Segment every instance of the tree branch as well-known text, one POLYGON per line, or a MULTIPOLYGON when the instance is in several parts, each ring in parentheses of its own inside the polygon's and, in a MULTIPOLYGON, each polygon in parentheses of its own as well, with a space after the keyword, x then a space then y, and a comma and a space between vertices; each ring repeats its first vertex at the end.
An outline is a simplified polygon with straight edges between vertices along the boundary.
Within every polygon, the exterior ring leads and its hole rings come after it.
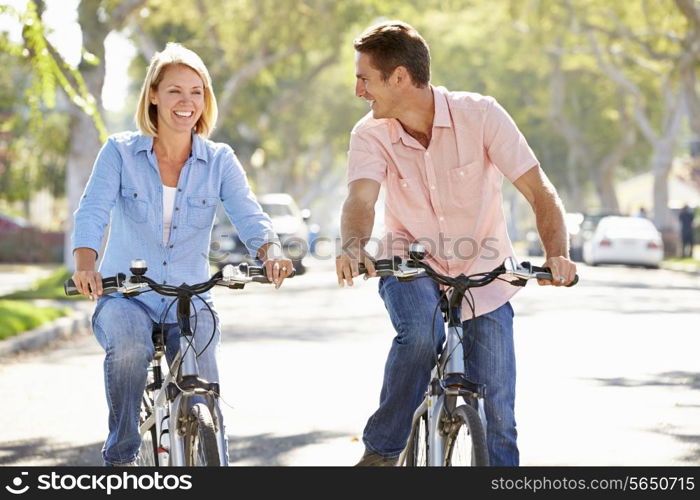
POLYGON ((652 145, 658 141, 658 135, 654 130, 648 117, 645 112, 643 102, 643 94, 639 87, 625 76, 620 70, 609 63, 602 55, 600 47, 596 38, 589 30, 587 34, 596 59, 601 70, 623 90, 632 96, 634 108, 634 114, 637 124, 645 137, 652 145))

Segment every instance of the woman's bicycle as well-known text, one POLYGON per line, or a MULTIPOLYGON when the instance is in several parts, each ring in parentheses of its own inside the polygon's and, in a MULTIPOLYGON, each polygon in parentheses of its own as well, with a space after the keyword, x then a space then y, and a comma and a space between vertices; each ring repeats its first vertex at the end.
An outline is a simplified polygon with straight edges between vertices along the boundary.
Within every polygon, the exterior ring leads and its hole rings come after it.
MULTIPOLYGON (((142 399, 139 427, 142 440, 138 463, 145 466, 228 466, 228 453, 222 415, 219 406, 219 382, 210 382, 200 377, 197 362, 199 353, 195 352, 190 316, 193 297, 204 293, 216 286, 224 286, 234 289, 241 289, 251 282, 270 283, 266 276, 264 267, 252 266, 244 263, 237 266, 227 265, 203 283, 192 285, 183 284, 178 286, 159 284, 145 276, 147 269, 145 260, 136 260, 131 263, 130 270, 132 274, 128 279, 123 273, 103 279, 103 295, 118 293, 131 297, 150 291, 176 298, 178 323, 180 328, 180 347, 170 366, 161 367, 161 360, 165 353, 165 341, 162 323, 154 325, 152 336, 155 352, 149 367, 149 375, 142 399)), ((67 280, 64 284, 65 293, 70 296, 79 294, 72 280, 67 280)))
MULTIPOLYGON (((406 446, 399 457, 398 465, 417 466, 485 466, 489 464, 486 436, 487 424, 484 407, 486 387, 468 379, 466 375, 466 365, 468 353, 464 351, 462 322, 460 316, 461 304, 470 289, 487 285, 497 279, 504 280, 515 286, 525 286, 529 279, 553 280, 549 269, 533 266, 527 262, 519 263, 510 257, 492 271, 466 276, 449 277, 438 273, 421 260, 425 257, 425 249, 422 245, 413 243, 410 247, 408 260, 399 257, 375 261, 375 268, 378 276, 394 276, 400 281, 408 281, 426 276, 446 288, 439 305, 448 328, 442 350, 436 356, 435 366, 424 399, 414 413, 411 430, 406 446), (506 280, 502 277, 511 277, 515 280, 506 280)), ((366 268, 360 264, 359 273, 366 273, 366 268)), ((568 287, 579 281, 577 276, 568 287)))

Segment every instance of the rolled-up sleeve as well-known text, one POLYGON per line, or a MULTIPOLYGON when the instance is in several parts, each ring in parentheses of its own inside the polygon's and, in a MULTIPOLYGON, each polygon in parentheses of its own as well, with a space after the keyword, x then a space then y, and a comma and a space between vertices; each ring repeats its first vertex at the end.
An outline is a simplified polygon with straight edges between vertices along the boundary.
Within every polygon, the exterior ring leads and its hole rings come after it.
POLYGON ((74 227, 72 236, 73 250, 83 247, 92 248, 98 255, 105 231, 110 219, 110 213, 115 203, 120 185, 121 156, 111 137, 102 147, 95 161, 92 172, 80 200, 79 205, 74 214, 74 227))
POLYGON ((379 145, 364 133, 353 131, 351 135, 348 156, 348 173, 347 182, 350 183, 359 179, 369 179, 374 180, 381 184, 384 180, 386 176, 387 166, 387 162, 379 147, 379 145))
POLYGON ((486 108, 484 127, 484 142, 489 158, 512 183, 534 166, 539 166, 538 160, 512 118, 507 112, 495 99, 491 99, 491 104, 486 108))
POLYGON ((252 256, 256 256, 259 249, 263 244, 270 242, 279 243, 279 239, 273 229, 271 220, 263 211, 249 185, 245 171, 231 148, 226 146, 223 154, 221 191, 220 196, 224 209, 232 223, 236 228, 240 238, 252 256))

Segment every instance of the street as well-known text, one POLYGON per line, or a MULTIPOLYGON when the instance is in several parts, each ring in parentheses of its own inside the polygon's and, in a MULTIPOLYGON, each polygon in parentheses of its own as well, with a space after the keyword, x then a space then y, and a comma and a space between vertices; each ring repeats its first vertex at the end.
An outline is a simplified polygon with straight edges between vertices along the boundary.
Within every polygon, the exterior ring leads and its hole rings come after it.
MULTIPOLYGON (((581 284, 573 288, 540 287, 533 281, 514 297, 518 382, 517 414, 522 465, 700 465, 700 277, 678 272, 619 267, 580 267, 581 284)), ((307 274, 288 280, 280 290, 254 283, 243 290, 216 289, 216 304, 224 326, 220 362, 221 382, 232 465, 352 465, 362 454, 361 430, 377 404, 384 360, 394 334, 373 280, 357 280, 354 288, 338 288, 331 261, 316 261, 307 274)), ((100 449, 107 432, 107 410, 103 391, 102 351, 92 336, 82 336, 37 353, 23 354, 2 363, 0 393, 6 410, 0 413, 0 465, 101 465, 100 449)))

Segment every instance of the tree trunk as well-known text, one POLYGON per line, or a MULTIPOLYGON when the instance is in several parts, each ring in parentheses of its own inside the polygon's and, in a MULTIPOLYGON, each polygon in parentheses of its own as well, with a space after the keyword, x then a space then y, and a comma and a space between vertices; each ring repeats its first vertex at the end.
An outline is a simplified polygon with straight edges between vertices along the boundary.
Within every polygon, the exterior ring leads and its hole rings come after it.
MULTIPOLYGON (((82 32, 84 49, 98 58, 98 64, 89 64, 83 59, 77 68, 82 75, 88 90, 95 100, 98 114, 103 115, 103 110, 101 95, 105 79, 105 55, 104 40, 112 30, 122 28, 129 14, 145 3, 145 0, 128 0, 120 2, 106 15, 100 1, 82 0, 78 8, 78 19, 82 32)), ((66 172, 66 187, 67 217, 64 227, 64 263, 71 271, 74 267, 72 249, 73 215, 78 206, 80 198, 89 177, 96 156, 101 146, 101 140, 92 118, 75 106, 71 109, 70 134, 70 141, 66 172)))

